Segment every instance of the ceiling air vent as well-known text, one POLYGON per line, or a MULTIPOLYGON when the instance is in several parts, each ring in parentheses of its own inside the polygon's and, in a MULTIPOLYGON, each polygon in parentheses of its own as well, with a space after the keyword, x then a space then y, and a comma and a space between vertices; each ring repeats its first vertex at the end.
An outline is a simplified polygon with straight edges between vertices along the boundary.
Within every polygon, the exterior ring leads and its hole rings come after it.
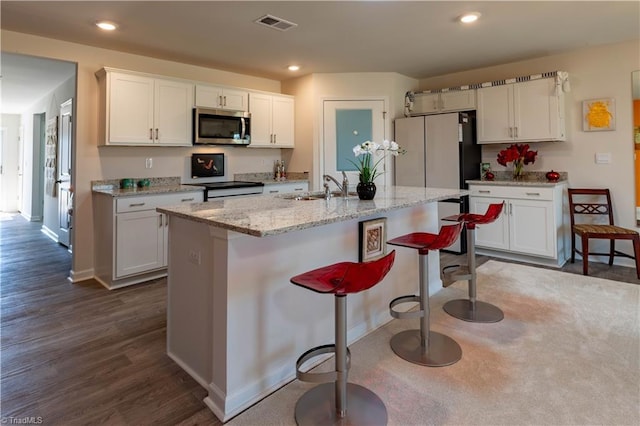
POLYGON ((262 25, 281 31, 285 31, 298 26, 298 24, 293 23, 277 17, 270 15, 266 15, 253 22, 262 25))

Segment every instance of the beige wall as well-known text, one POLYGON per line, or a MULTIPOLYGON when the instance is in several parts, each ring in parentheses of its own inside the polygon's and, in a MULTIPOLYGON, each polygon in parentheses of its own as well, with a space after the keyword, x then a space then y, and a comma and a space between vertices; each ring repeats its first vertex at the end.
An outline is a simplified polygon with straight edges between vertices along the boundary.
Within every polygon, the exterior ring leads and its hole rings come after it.
MULTIPOLYGON (((322 73, 303 77, 299 79, 283 82, 283 91, 296 96, 296 148, 292 154, 291 164, 310 167, 312 180, 311 187, 320 190, 322 172, 320 168, 319 160, 322 148, 321 134, 323 103, 324 99, 353 99, 357 98, 386 100, 387 114, 385 122, 385 139, 392 139, 394 134, 393 121, 396 117, 402 117, 405 91, 417 89, 418 81, 396 73, 354 73, 326 74, 322 73)), ((393 179, 391 174, 384 179, 393 179)))
MULTIPOLYGON (((78 67, 76 94, 75 151, 75 214, 74 253, 72 279, 81 279, 93 276, 93 220, 90 181, 108 178, 133 177, 186 176, 187 157, 195 150, 188 148, 98 147, 98 85, 94 72, 106 66, 219 84, 280 93, 280 82, 266 79, 124 53, 3 30, 1 34, 2 51, 75 62, 78 67), (150 156, 154 157, 154 168, 144 169, 144 159, 150 156)), ((243 150, 239 148, 199 148, 208 152, 224 152, 228 154, 228 168, 231 173, 271 170, 274 160, 280 158, 280 150, 258 149, 243 150)))
MULTIPOLYGON (((632 121, 632 105, 631 72, 640 69, 640 40, 583 49, 563 54, 420 80, 420 90, 457 86, 463 84, 483 82, 556 70, 567 71, 569 75, 571 91, 566 94, 567 142, 545 142, 533 144, 533 149, 539 150, 535 165, 525 166, 527 170, 547 171, 551 169, 568 172, 570 187, 609 187, 612 193, 616 224, 630 228, 636 228, 634 190, 634 151, 632 121), (614 98, 616 105, 616 130, 603 132, 583 132, 582 127, 582 101, 594 98, 614 98), (611 153, 612 164, 594 164, 595 153, 611 153)), ((506 170, 496 162, 497 152, 506 145, 483 145, 483 161, 491 162, 493 170, 506 170)), ((629 246, 625 246, 628 252, 632 252, 629 246)), ((625 258, 620 263, 628 263, 625 258)))
MULTIPOLYGON (((284 159, 289 162, 289 170, 310 172, 316 181, 320 174, 317 158, 319 152, 322 98, 386 98, 389 102, 385 137, 393 138, 392 119, 402 116, 404 95, 407 90, 447 87, 555 70, 569 71, 572 91, 567 96, 568 141, 561 143, 538 143, 539 157, 530 170, 568 170, 571 186, 605 186, 611 188, 615 199, 616 219, 621 226, 634 227, 632 118, 631 111, 631 71, 640 68, 639 41, 581 50, 565 54, 427 79, 419 81, 394 73, 316 74, 281 83, 276 81, 123 53, 2 30, 2 50, 18 53, 76 62, 78 66, 76 117, 76 214, 73 269, 76 277, 91 276, 93 265, 93 226, 90 181, 107 178, 167 176, 186 176, 189 156, 193 148, 97 147, 98 89, 94 72, 106 66, 266 91, 288 93, 296 96, 296 150, 282 150, 284 159), (581 100, 610 96, 616 99, 617 127, 615 131, 587 133, 581 131, 581 100), (614 161, 608 165, 596 165, 593 160, 596 152, 610 152, 614 161), (154 169, 144 169, 144 158, 154 157, 154 169)), ((223 151, 227 154, 231 172, 269 171, 274 160, 280 158, 280 150, 229 148, 209 148, 206 152, 223 151)), ((484 160, 492 162, 493 169, 501 170, 494 157, 501 146, 488 146, 483 149, 484 160)))

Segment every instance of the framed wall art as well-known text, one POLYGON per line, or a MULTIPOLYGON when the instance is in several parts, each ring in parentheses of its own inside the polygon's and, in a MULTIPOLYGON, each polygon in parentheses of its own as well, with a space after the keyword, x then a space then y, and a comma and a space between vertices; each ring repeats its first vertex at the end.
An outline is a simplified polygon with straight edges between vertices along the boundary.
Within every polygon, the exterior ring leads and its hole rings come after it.
POLYGON ((384 256, 386 252, 386 218, 378 218, 371 220, 363 221, 359 222, 359 261, 362 262, 375 260, 384 256))
POLYGON ((583 131, 608 131, 615 130, 616 115, 615 110, 615 99, 611 98, 600 98, 600 99, 583 100, 583 131))

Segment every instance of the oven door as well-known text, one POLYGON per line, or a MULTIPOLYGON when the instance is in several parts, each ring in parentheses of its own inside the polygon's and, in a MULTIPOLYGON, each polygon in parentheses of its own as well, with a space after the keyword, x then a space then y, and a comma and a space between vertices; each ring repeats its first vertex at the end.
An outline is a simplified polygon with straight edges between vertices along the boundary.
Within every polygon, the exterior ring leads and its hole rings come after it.
POLYGON ((248 145, 250 142, 250 134, 251 124, 250 113, 241 111, 229 111, 200 108, 194 108, 194 144, 211 144, 234 145, 248 145))

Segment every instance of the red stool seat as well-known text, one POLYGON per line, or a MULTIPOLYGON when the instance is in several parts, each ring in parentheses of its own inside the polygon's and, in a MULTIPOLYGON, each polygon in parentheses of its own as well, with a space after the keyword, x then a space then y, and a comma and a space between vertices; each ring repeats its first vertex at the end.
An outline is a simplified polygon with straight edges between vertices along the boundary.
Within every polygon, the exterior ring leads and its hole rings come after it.
POLYGON ((461 359, 462 351, 459 345, 454 340, 447 336, 430 330, 429 320, 428 251, 443 249, 453 244, 460 234, 464 223, 460 222, 453 225, 442 226, 438 234, 419 232, 407 234, 388 241, 388 244, 400 246, 418 250, 419 258, 419 295, 400 296, 392 300, 389 305, 390 315, 395 318, 400 319, 420 318, 420 330, 405 330, 393 336, 390 343, 392 349, 398 356, 412 363, 428 366, 444 366, 452 364, 461 359), (400 312, 393 309, 396 305, 410 302, 418 302, 421 308, 417 311, 400 312))
POLYGON ((348 382, 348 373, 351 359, 349 350, 347 346, 346 301, 347 294, 356 293, 369 289, 382 281, 392 267, 395 257, 395 250, 377 260, 362 263, 350 262, 341 262, 309 271, 291 278, 292 283, 318 293, 334 294, 335 306, 335 344, 322 345, 311 349, 302 354, 296 362, 296 376, 299 380, 318 383, 326 382, 309 390, 296 402, 295 417, 297 424, 312 425, 347 424, 386 425, 388 417, 384 403, 375 393, 362 386, 348 382), (305 372, 301 371, 302 365, 314 357, 335 351, 335 371, 321 373, 305 372), (347 410, 347 399, 351 401, 351 407, 347 410))
POLYGON ((468 244, 467 259, 467 265, 451 265, 443 268, 443 279, 445 286, 455 281, 462 280, 468 281, 468 287, 469 299, 458 299, 447 302, 443 308, 447 313, 459 319, 471 322, 498 322, 504 318, 503 312, 495 306, 488 303, 476 300, 476 278, 475 239, 475 230, 477 225, 489 224, 495 221, 503 211, 504 203, 497 203, 488 205, 487 211, 483 215, 470 213, 450 216, 442 219, 449 221, 454 221, 465 224, 468 244))
POLYGON ((359 263, 353 262, 342 262, 323 267, 290 278, 292 283, 319 293, 347 294, 360 292, 368 289, 380 282, 389 271, 395 259, 395 251, 376 261, 359 263))

